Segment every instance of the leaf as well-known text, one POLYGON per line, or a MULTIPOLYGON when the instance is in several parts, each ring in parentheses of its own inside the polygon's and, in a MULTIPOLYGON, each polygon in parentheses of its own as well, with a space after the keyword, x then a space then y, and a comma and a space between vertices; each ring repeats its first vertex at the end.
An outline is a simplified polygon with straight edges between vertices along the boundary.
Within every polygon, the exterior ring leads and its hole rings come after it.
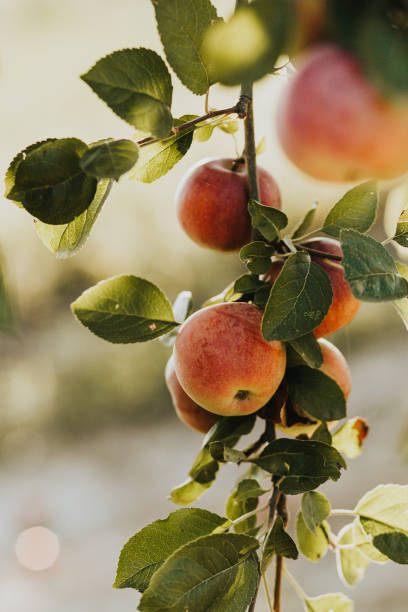
POLYGON ((248 203, 248 208, 251 218, 252 226, 256 229, 270 242, 271 242, 278 238, 280 230, 286 227, 288 222, 287 216, 281 211, 270 206, 266 206, 261 204, 255 200, 250 200, 248 203))
POLYGON ((319 426, 313 433, 311 437, 311 440, 319 441, 329 445, 333 444, 332 443, 332 436, 325 422, 322 422, 319 426))
POLYGON ((205 33, 218 19, 216 10, 209 0, 151 0, 154 8, 159 33, 168 62, 183 84, 194 93, 200 95, 205 94, 214 81, 210 79, 206 63, 201 54, 201 47, 205 33))
POLYGON ((300 550, 304 556, 313 561, 317 561, 326 555, 328 547, 327 528, 327 523, 324 523, 318 527, 314 533, 308 528, 303 517, 303 513, 299 510, 296 523, 296 532, 298 545, 300 550))
POLYGON ((223 443, 221 442, 211 442, 209 446, 210 453, 212 457, 216 460, 221 463, 227 462, 238 463, 246 459, 246 455, 241 451, 231 448, 223 443))
POLYGON ((240 259, 252 273, 258 275, 269 271, 271 264, 271 258, 275 250, 275 248, 262 241, 254 241, 242 247, 239 254, 240 259))
POLYGON ((301 337, 312 331, 324 318, 328 311, 331 304, 333 294, 329 277, 319 265, 312 262, 308 253, 300 251, 288 257, 279 275, 273 284, 269 299, 263 316, 262 327, 263 336, 267 340, 275 340, 290 341, 301 337))
POLYGON ((303 518, 306 525, 311 532, 315 533, 317 527, 321 525, 324 520, 328 517, 331 511, 330 503, 324 495, 315 491, 310 491, 303 494, 301 502, 301 506, 303 518))
POLYGON ((334 379, 319 370, 311 368, 308 366, 296 366, 287 370, 287 380, 289 391, 289 396, 293 404, 299 407, 303 411, 316 419, 323 421, 330 421, 340 419, 346 417, 346 401, 343 393, 339 386, 334 379))
POLYGON ((125 275, 109 278, 86 290, 71 306, 73 312, 80 322, 96 335, 112 343, 127 343, 148 341, 166 333, 179 323, 175 321, 170 303, 160 289, 150 282, 132 275, 125 275))
POLYGON ((408 296, 408 281, 399 274, 396 265, 388 251, 378 242, 372 238, 361 234, 353 230, 342 230, 340 236, 343 255, 342 264, 344 268, 344 279, 349 283, 352 294, 358 299, 365 301, 387 301, 402 298, 408 296))
MULTIPOLYGON (((408 330, 408 298, 404 296, 404 298, 394 301, 393 304, 408 330)), ((399 274, 408 281, 408 266, 405 265, 399 262, 395 262, 397 269, 399 274)))
POLYGON ((259 581, 259 571, 257 557, 253 551, 260 545, 255 538, 239 534, 213 534, 196 539, 175 551, 153 577, 148 588, 143 595, 139 609, 145 612, 183 612, 188 609, 197 612, 230 612, 235 611, 244 612, 251 602, 259 581))
POLYGON ((170 514, 166 519, 155 521, 134 535, 124 546, 120 555, 114 587, 119 588, 132 587, 142 592, 146 590, 153 575, 170 555, 181 546, 199 537, 209 534, 216 528, 224 523, 225 519, 206 510, 195 508, 180 509, 170 514))
MULTIPOLYGON (((257 480, 253 479, 242 479, 238 484, 228 498, 226 504, 226 514, 228 518, 233 521, 256 508, 258 504, 258 498, 265 493, 265 490, 261 488, 257 480)), ((256 516, 252 516, 236 524, 234 528, 237 533, 243 533, 255 527, 256 523, 256 516)))
MULTIPOLYGON (((193 136, 194 128, 192 127, 173 136, 159 142, 150 143, 140 148, 138 161, 129 178, 140 180, 141 182, 150 183, 162 177, 168 172, 182 159, 189 149, 191 145, 193 136)), ((173 124, 178 125, 189 119, 182 117, 173 124)))
POLYGON ((219 81, 226 85, 239 85, 243 82, 250 82, 255 81, 272 71, 278 57, 285 51, 293 26, 292 21, 293 13, 288 3, 283 0, 272 2, 268 0, 254 0, 250 6, 239 8, 227 23, 219 22, 206 32, 204 38, 202 52, 209 67, 210 75, 214 82, 219 81))
POLYGON ((270 532, 265 542, 261 563, 261 572, 264 573, 266 571, 275 555, 285 557, 291 559, 298 559, 298 551, 295 543, 293 540, 285 530, 282 518, 277 516, 270 532))
POLYGON ((138 146, 132 141, 124 139, 113 141, 108 141, 91 147, 85 152, 80 161, 80 165, 83 171, 92 176, 99 178, 110 178, 118 181, 120 177, 131 169, 135 164, 138 158, 138 146))
MULTIPOLYGON (((83 212, 91 203, 94 198, 98 182, 93 178, 86 175, 81 169, 79 164, 80 158, 87 149, 87 145, 80 140, 73 138, 63 138, 61 139, 51 139, 27 148, 21 156, 21 160, 14 165, 15 173, 13 186, 7 191, 9 199, 22 203, 23 207, 32 215, 45 223, 56 224, 68 223, 83 212)), ((10 187, 12 180, 10 173, 8 183, 10 187)))
MULTIPOLYGON (((240 122, 238 120, 234 119, 228 119, 224 121, 215 125, 215 126, 225 133, 230 134, 234 134, 238 131, 240 126, 240 122)), ((258 150, 256 154, 258 155, 258 150)))
POLYGON ((256 146, 256 156, 258 156, 265 152, 266 150, 266 138, 264 135, 262 138, 256 146))
POLYGON ((245 274, 237 279, 234 284, 234 292, 243 294, 252 293, 265 286, 265 285, 259 278, 256 274, 245 274))
POLYGON ((340 469, 346 467, 344 460, 334 448, 321 442, 316 441, 283 438, 272 441, 257 458, 247 460, 280 478, 278 484, 279 489, 285 494, 295 495, 316 488, 328 479, 337 480, 341 477, 340 469))
POLYGON ((343 424, 341 428, 337 430, 333 436, 332 441, 333 446, 340 452, 344 454, 347 458, 352 459, 358 457, 362 451, 362 445, 369 432, 369 428, 366 421, 360 417, 356 417, 343 424))
POLYGON ((380 485, 366 494, 358 503, 355 510, 360 515, 360 520, 365 532, 373 538, 372 543, 379 551, 397 563, 408 564, 408 486, 394 485, 380 485))
POLYGON ((17 328, 18 314, 12 290, 10 286, 4 259, 0 252, 0 332, 14 334, 17 328))
POLYGON ((227 446, 232 447, 236 444, 241 436, 250 433, 255 423, 255 414, 242 417, 228 417, 220 418, 209 431, 204 438, 202 448, 189 472, 189 478, 183 483, 171 491, 171 499, 174 503, 182 505, 190 504, 203 494, 213 483, 219 468, 219 463, 212 458, 209 447, 212 442, 221 442, 227 446))
POLYGON ((323 362, 323 356, 320 344, 317 341, 313 333, 310 333, 290 341, 289 344, 304 361, 308 365, 313 368, 318 368, 322 366, 323 362))
MULTIPOLYGON (((177 296, 172 306, 173 313, 174 317, 177 321, 181 323, 185 321, 192 311, 192 293, 189 291, 181 291, 177 296)), ((174 344, 178 334, 178 328, 173 328, 170 332, 160 337, 160 341, 167 347, 172 347, 174 344)))
POLYGON ((312 207, 309 210, 296 228, 292 235, 292 239, 298 238, 302 236, 308 230, 312 223, 314 219, 317 208, 317 203, 313 203, 312 207))
POLYGON ((355 545, 367 559, 371 562, 379 564, 383 564, 390 561, 390 559, 375 548, 372 542, 372 538, 366 534, 358 518, 353 523, 353 538, 355 545))
POLYGON ((323 231, 330 236, 339 237, 341 229, 353 229, 363 233, 367 231, 375 221, 378 199, 378 186, 377 181, 372 180, 363 183, 349 190, 336 204, 330 211, 324 222, 323 231))
POLYGON ((72 256, 80 250, 87 240, 95 222, 111 190, 112 181, 105 179, 98 182, 96 192, 94 198, 88 208, 80 215, 68 224, 56 225, 46 224, 40 221, 36 222, 34 227, 40 239, 47 248, 59 258, 66 258, 72 256))
MULTIPOLYGON (((356 546, 351 548, 338 548, 336 551, 337 564, 339 576, 343 580, 345 584, 352 586, 361 580, 364 576, 369 565, 369 560, 356 546)), ((350 546, 354 544, 353 528, 353 524, 349 524, 342 529, 338 535, 338 540, 340 545, 350 546)))
POLYGON ((305 600, 306 612, 353 612, 354 608, 353 602, 346 596, 340 593, 334 593, 312 598, 308 598, 305 600))
MULTIPOLYGON (((395 235, 393 240, 399 244, 404 247, 408 247, 408 208, 403 210, 398 219, 395 235)), ((408 189, 407 191, 407 197, 408 195, 408 189)))
POLYGON ((168 135, 172 126, 172 118, 170 109, 172 98, 172 87, 170 74, 165 64, 159 55, 150 49, 139 48, 137 49, 127 49, 116 51, 102 58, 85 74, 80 76, 106 104, 120 117, 136 128, 155 137, 162 138, 168 135))

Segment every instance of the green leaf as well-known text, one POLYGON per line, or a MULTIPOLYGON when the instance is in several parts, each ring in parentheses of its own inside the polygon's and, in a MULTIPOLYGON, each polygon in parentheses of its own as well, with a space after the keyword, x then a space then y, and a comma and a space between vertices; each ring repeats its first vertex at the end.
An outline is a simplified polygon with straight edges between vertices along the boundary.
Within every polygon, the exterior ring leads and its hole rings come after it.
POLYGON ((314 219, 317 208, 317 203, 314 203, 296 228, 292 235, 292 239, 298 238, 302 236, 308 230, 312 223, 314 219))
POLYGON ((221 442, 231 448, 236 444, 241 436, 250 433, 255 423, 255 414, 242 417, 228 417, 220 418, 209 431, 204 438, 202 448, 189 472, 189 478, 183 483, 175 488, 171 492, 171 499, 174 503, 182 505, 190 504, 203 494, 213 483, 216 477, 219 467, 218 461, 214 460, 209 450, 210 444, 214 442, 221 442))
POLYGON ((292 403, 308 414, 316 419, 323 421, 330 421, 340 419, 346 417, 346 403, 344 395, 339 386, 333 379, 322 372, 322 371, 305 366, 296 366, 287 370, 287 380, 290 398, 292 403))
MULTIPOLYGON (((336 550, 338 571, 341 579, 347 584, 352 586, 361 580, 364 576, 369 565, 369 560, 361 551, 357 546, 350 548, 339 548, 336 550)), ((338 539, 340 545, 349 546, 355 544, 353 532, 353 524, 348 524, 339 532, 338 539)))
POLYGON ((28 147, 22 155, 20 161, 12 160, 13 170, 9 172, 7 192, 9 199, 22 203, 23 207, 32 215, 45 223, 56 224, 68 223, 83 212, 91 203, 94 198, 98 182, 93 178, 86 175, 80 168, 80 158, 87 149, 87 145, 80 140, 73 138, 62 139, 52 139, 28 147), (14 183, 11 187, 12 180, 11 176, 14 172, 14 183))
POLYGON ((298 551, 295 543, 293 540, 285 530, 282 518, 277 516, 270 532, 265 542, 261 563, 261 572, 264 573, 267 569, 272 561, 274 555, 280 556, 292 559, 298 559, 298 551))
POLYGON ((161 566, 166 559, 178 548, 199 537, 209 534, 216 528, 224 523, 225 519, 206 510, 195 508, 180 509, 170 514, 166 519, 155 521, 134 535, 124 546, 120 555, 114 587, 119 588, 132 587, 142 592, 146 590, 153 575, 161 566))
POLYGON ((332 438, 332 444, 338 451, 344 454, 347 458, 352 459, 358 457, 362 452, 362 445, 364 440, 368 434, 369 428, 365 420, 358 417, 356 417, 349 420, 340 427, 334 434, 332 438))
POLYGON ((202 53, 209 67, 210 75, 214 82, 219 81, 227 85, 239 85, 243 82, 251 82, 257 80, 273 70, 276 60, 285 51, 292 28, 293 11, 289 4, 283 0, 272 2, 268 0, 254 0, 250 6, 239 8, 227 23, 218 23, 207 32, 204 38, 202 53))
MULTIPOLYGON (((403 298, 395 301, 393 304, 408 330, 408 297, 403 298)), ((405 265, 399 262, 395 262, 397 269, 399 274, 408 281, 408 266, 405 265)))
MULTIPOLYGON (((408 247, 408 208, 403 210, 398 219, 395 235, 393 239, 399 244, 404 247, 408 247)), ((408 186, 407 188, 407 203, 408 201, 408 186)))
POLYGON ((330 503, 324 495, 315 491, 310 491, 303 494, 301 504, 302 513, 305 524, 312 533, 316 533, 316 528, 321 525, 324 520, 328 517, 331 511, 330 503))
POLYGON ((359 514, 361 523, 366 533, 371 536, 373 545, 382 553, 398 564, 408 564, 408 486, 394 485, 380 485, 365 495, 356 506, 355 511, 359 514))
POLYGON ((85 152, 80 161, 80 165, 83 171, 92 176, 99 178, 110 178, 118 181, 120 177, 131 169, 135 164, 138 158, 138 146, 132 141, 124 139, 113 141, 108 141, 91 147, 85 152))
POLYGON ((259 278, 256 274, 245 274, 237 279, 234 284, 234 292, 244 294, 253 293, 265 285, 259 278))
POLYGON ((318 526, 315 532, 310 531, 304 519, 302 511, 299 511, 296 523, 296 532, 298 545, 302 554, 312 561, 317 561, 326 555, 328 547, 328 539, 327 537, 328 527, 326 523, 318 526))
POLYGON ((286 227, 288 222, 287 216, 281 211, 275 208, 261 204, 255 200, 250 200, 248 203, 248 208, 251 218, 252 226, 256 229, 270 242, 271 242, 278 238, 280 230, 286 227))
POLYGON ((71 256, 78 252, 86 242, 97 218, 111 190, 112 180, 99 180, 94 198, 88 208, 80 215, 68 224, 56 225, 46 224, 40 221, 36 221, 35 225, 35 229, 40 239, 47 248, 59 258, 66 258, 71 256))
POLYGON ((264 135, 262 138, 256 146, 256 156, 258 156, 262 154, 266 151, 266 138, 264 135))
MULTIPOLYGON (((172 306, 173 313, 174 317, 177 321, 181 323, 185 321, 187 317, 191 315, 192 309, 192 293, 189 291, 181 291, 177 296, 172 306)), ((178 328, 173 328, 170 332, 160 337, 160 341, 167 347, 172 347, 174 344, 178 334, 178 328)))
POLYGON ((341 477, 340 469, 346 467, 344 460, 334 448, 321 442, 316 441, 282 438, 273 441, 263 450, 259 457, 248 460, 276 476, 280 476, 278 483, 279 489, 286 494, 295 495, 316 488, 328 479, 337 480, 341 477))
POLYGON ((12 288, 11 290, 4 259, 0 252, 0 331, 7 333, 14 334, 17 328, 18 314, 15 303, 12 288))
POLYGON ((262 333, 266 340, 275 340, 290 341, 301 337, 312 331, 324 318, 328 311, 331 304, 333 293, 329 277, 319 265, 312 262, 308 253, 300 251, 288 257, 278 277, 273 285, 263 317, 262 326, 262 333))
POLYGON ((148 341, 166 333, 179 323, 175 321, 170 303, 160 289, 150 282, 132 275, 124 275, 111 278, 101 282, 85 291, 71 306, 73 312, 80 322, 96 335, 112 343, 127 343, 148 341))
POLYGON ((170 109, 172 98, 172 87, 170 74, 165 64, 159 55, 150 49, 139 48, 137 49, 127 49, 116 51, 102 58, 85 74, 80 76, 106 104, 120 117, 136 128, 155 137, 162 138, 168 135, 172 126, 172 118, 170 109))
MULTIPOLYGON (((144 146, 139 149, 139 158, 130 176, 132 178, 146 183, 150 183, 160 178, 166 174, 182 159, 189 149, 192 142, 194 127, 191 127, 171 137, 165 139, 159 142, 150 143, 144 146)), ((173 124, 180 124, 189 119, 182 117, 173 124)))
MULTIPOLYGON (((244 479, 239 481, 237 486, 229 496, 226 503, 226 514, 229 520, 235 520, 244 514, 253 510, 258 506, 258 498, 265 493, 265 490, 261 488, 257 480, 253 479, 244 479)), ((255 527, 256 523, 256 516, 252 516, 236 524, 234 528, 237 533, 243 533, 255 527)))
POLYGON ((399 274, 396 265, 388 251, 377 241, 354 230, 342 230, 340 236, 343 255, 342 264, 345 272, 344 277, 349 284, 352 294, 358 299, 365 301, 387 301, 402 298, 408 296, 408 281, 399 274))
POLYGON ((271 258, 275 250, 273 247, 262 241, 254 241, 242 247, 239 255, 240 259, 252 273, 258 275, 269 271, 271 264, 271 258))
POLYGON ((332 436, 325 422, 322 422, 319 426, 313 433, 311 437, 311 440, 322 442, 326 444, 331 445, 332 443, 332 436))
POLYGON ((330 211, 324 222, 323 231, 330 236, 339 237, 341 229, 353 229, 363 233, 367 231, 375 221, 378 199, 378 185, 376 181, 371 180, 357 186, 348 191, 336 204, 330 211))
POLYGON ((388 557, 382 554, 379 550, 375 548, 372 542, 372 538, 366 534, 358 518, 353 523, 353 540, 355 545, 361 552, 370 562, 374 562, 378 564, 383 564, 390 561, 388 557))
POLYGON ((313 368, 319 368, 323 363, 323 356, 320 344, 317 341, 313 333, 311 332, 307 334, 289 342, 290 345, 303 360, 308 365, 313 368))
POLYGON ((241 451, 228 447, 224 443, 220 442, 212 442, 209 446, 210 453, 212 457, 216 460, 221 463, 227 462, 238 463, 246 459, 246 455, 241 451))
POLYGON ((305 599, 306 612, 353 612, 354 608, 353 602, 346 596, 340 593, 334 593, 312 598, 305 599))
POLYGON ((257 558, 254 550, 260 545, 255 538, 239 534, 213 534, 196 539, 175 551, 153 577, 148 588, 143 595, 139 609, 145 612, 184 612, 189 609, 198 612, 245 612, 253 597, 259 581, 259 571, 257 558))
POLYGON ((168 62, 183 84, 194 93, 200 95, 205 94, 214 81, 210 79, 207 65, 201 54, 201 50, 204 34, 218 19, 216 10, 209 0, 152 0, 155 12, 158 29, 168 62))

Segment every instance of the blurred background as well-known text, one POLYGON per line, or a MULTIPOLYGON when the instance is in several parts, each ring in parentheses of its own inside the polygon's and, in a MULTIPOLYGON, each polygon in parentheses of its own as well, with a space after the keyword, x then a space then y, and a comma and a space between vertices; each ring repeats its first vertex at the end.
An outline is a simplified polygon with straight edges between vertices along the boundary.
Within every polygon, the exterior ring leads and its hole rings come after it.
MULTIPOLYGON (((181 176, 195 161, 208 156, 234 156, 234 139, 220 132, 207 143, 194 143, 189 153, 169 174, 150 186, 123 178, 114 188, 83 250, 71 259, 58 261, 37 238, 31 217, 1 197, 0 216, 0 244, 6 263, 8 283, 18 316, 17 333, 0 337, 0 525, 0 612, 102 612, 135 610, 139 596, 134 590, 112 590, 118 555, 125 541, 144 525, 176 509, 166 498, 171 488, 183 480, 201 444, 201 436, 185 428, 175 417, 162 373, 170 352, 158 341, 142 345, 111 345, 95 337, 74 320, 68 304, 93 283, 119 273, 132 273, 157 283, 172 300, 182 289, 192 289, 195 307, 244 272, 236 256, 218 254, 195 247, 178 226, 174 206, 174 193, 181 176)), ((29 144, 48 137, 75 136, 89 142, 108 137, 132 137, 132 129, 112 113, 78 77, 104 54, 124 47, 145 46, 162 52, 149 0, 0 0, 0 166, 2 176, 14 155, 29 144)), ((391 305, 363 305, 353 324, 333 338, 350 361, 354 384, 348 414, 366 417, 372 429, 362 456, 351 462, 339 485, 327 484, 323 488, 335 507, 353 507, 362 494, 382 481, 406 484, 408 415, 405 394, 408 335, 391 305)), ((310 181, 285 160, 275 141, 273 119, 277 96, 286 79, 284 75, 264 79, 255 87, 256 139, 266 136, 267 147, 259 162, 274 175, 282 191, 285 211, 295 224, 313 201, 318 200, 320 218, 348 187, 310 181)), ((370 567, 366 579, 351 592, 342 585, 336 574, 333 554, 316 565, 304 559, 294 564, 293 571, 309 595, 341 590, 355 599, 357 611, 406 611, 405 568, 392 565, 370 567)), ((225 467, 212 490, 197 503, 222 514, 224 500, 235 478, 234 468, 225 467)), ((204 113, 204 101, 184 89, 173 74, 175 115, 204 113)), ((236 102, 238 91, 214 86, 209 105, 222 108, 236 102)), ((404 206, 398 201, 386 211, 388 233, 404 206)), ((287 586, 285 612, 302 610, 302 605, 287 586)), ((233 0, 216 0, 220 15, 227 16, 233 8, 233 0)), ((378 236, 384 236, 384 204, 375 229, 378 236)), ((257 610, 267 609, 261 596, 257 610)))

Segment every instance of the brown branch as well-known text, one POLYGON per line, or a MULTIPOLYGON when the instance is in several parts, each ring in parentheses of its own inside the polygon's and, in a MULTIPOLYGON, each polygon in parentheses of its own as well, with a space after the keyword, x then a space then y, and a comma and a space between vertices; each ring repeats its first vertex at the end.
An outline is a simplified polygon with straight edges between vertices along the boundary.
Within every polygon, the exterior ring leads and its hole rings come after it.
POLYGON ((273 608, 273 612, 281 612, 281 587, 282 581, 283 561, 283 557, 278 555, 276 561, 275 574, 274 597, 273 608))

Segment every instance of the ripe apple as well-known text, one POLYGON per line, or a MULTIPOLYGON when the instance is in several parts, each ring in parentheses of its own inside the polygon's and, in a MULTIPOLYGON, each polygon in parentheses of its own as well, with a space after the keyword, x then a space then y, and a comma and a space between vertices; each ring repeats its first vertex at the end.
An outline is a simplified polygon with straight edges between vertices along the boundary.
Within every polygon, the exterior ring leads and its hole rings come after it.
MULTIPOLYGON (((323 356, 323 365, 318 369, 335 380, 343 392, 346 400, 348 399, 351 389, 351 374, 345 357, 337 347, 325 339, 322 338, 318 340, 321 347, 323 356)), ((304 434, 311 436, 320 423, 312 420, 297 406, 287 405, 287 398, 282 398, 279 414, 275 415, 275 422, 278 429, 288 435, 295 437, 299 435, 304 434)), ((328 422, 329 428, 335 425, 338 421, 328 422)))
POLYGON ((284 345, 277 341, 266 341, 261 334, 262 311, 252 304, 237 302, 219 304, 202 309, 190 317, 182 326, 176 340, 174 348, 175 371, 182 387, 195 402, 212 413, 227 416, 247 415, 253 413, 263 406, 274 394, 283 378, 286 364, 286 353, 284 345))
POLYGON ((299 62, 299 72, 290 82, 281 102, 277 119, 277 127, 280 140, 288 158, 303 171, 319 179, 331 181, 353 181, 368 177, 391 178, 401 175, 408 170, 408 102, 406 98, 400 101, 384 99, 368 81, 356 59, 346 51, 333 45, 317 46, 299 62))
MULTIPOLYGON (((202 160, 192 167, 184 176, 181 181, 176 194, 177 211, 179 220, 183 228, 192 240, 201 246, 223 251, 231 251, 238 250, 251 239, 251 222, 247 207, 249 198, 248 187, 248 177, 245 163, 238 160, 223 158, 202 160)), ((258 168, 258 174, 261 204, 280 209, 281 202, 279 189, 273 177, 263 168, 258 168)))
POLYGON ((174 358, 172 354, 167 363, 165 371, 165 378, 167 386, 171 395, 175 410, 180 420, 195 430, 202 433, 207 433, 218 419, 217 416, 203 409, 190 398, 181 386, 177 377, 174 366, 174 358))
MULTIPOLYGON (((312 261, 322 267, 328 275, 331 281, 333 293, 333 298, 332 303, 327 314, 321 323, 314 329, 314 333, 317 338, 326 336, 344 327, 351 322, 357 312, 361 302, 354 297, 351 292, 348 284, 344 278, 344 271, 341 266, 339 261, 335 261, 311 254, 312 261)), ((312 249, 333 255, 342 256, 342 250, 340 244, 337 240, 326 237, 316 237, 305 241, 301 245, 312 249)), ((265 274, 263 278, 273 283, 279 274, 284 263, 277 260, 272 262, 270 270, 265 274)))

